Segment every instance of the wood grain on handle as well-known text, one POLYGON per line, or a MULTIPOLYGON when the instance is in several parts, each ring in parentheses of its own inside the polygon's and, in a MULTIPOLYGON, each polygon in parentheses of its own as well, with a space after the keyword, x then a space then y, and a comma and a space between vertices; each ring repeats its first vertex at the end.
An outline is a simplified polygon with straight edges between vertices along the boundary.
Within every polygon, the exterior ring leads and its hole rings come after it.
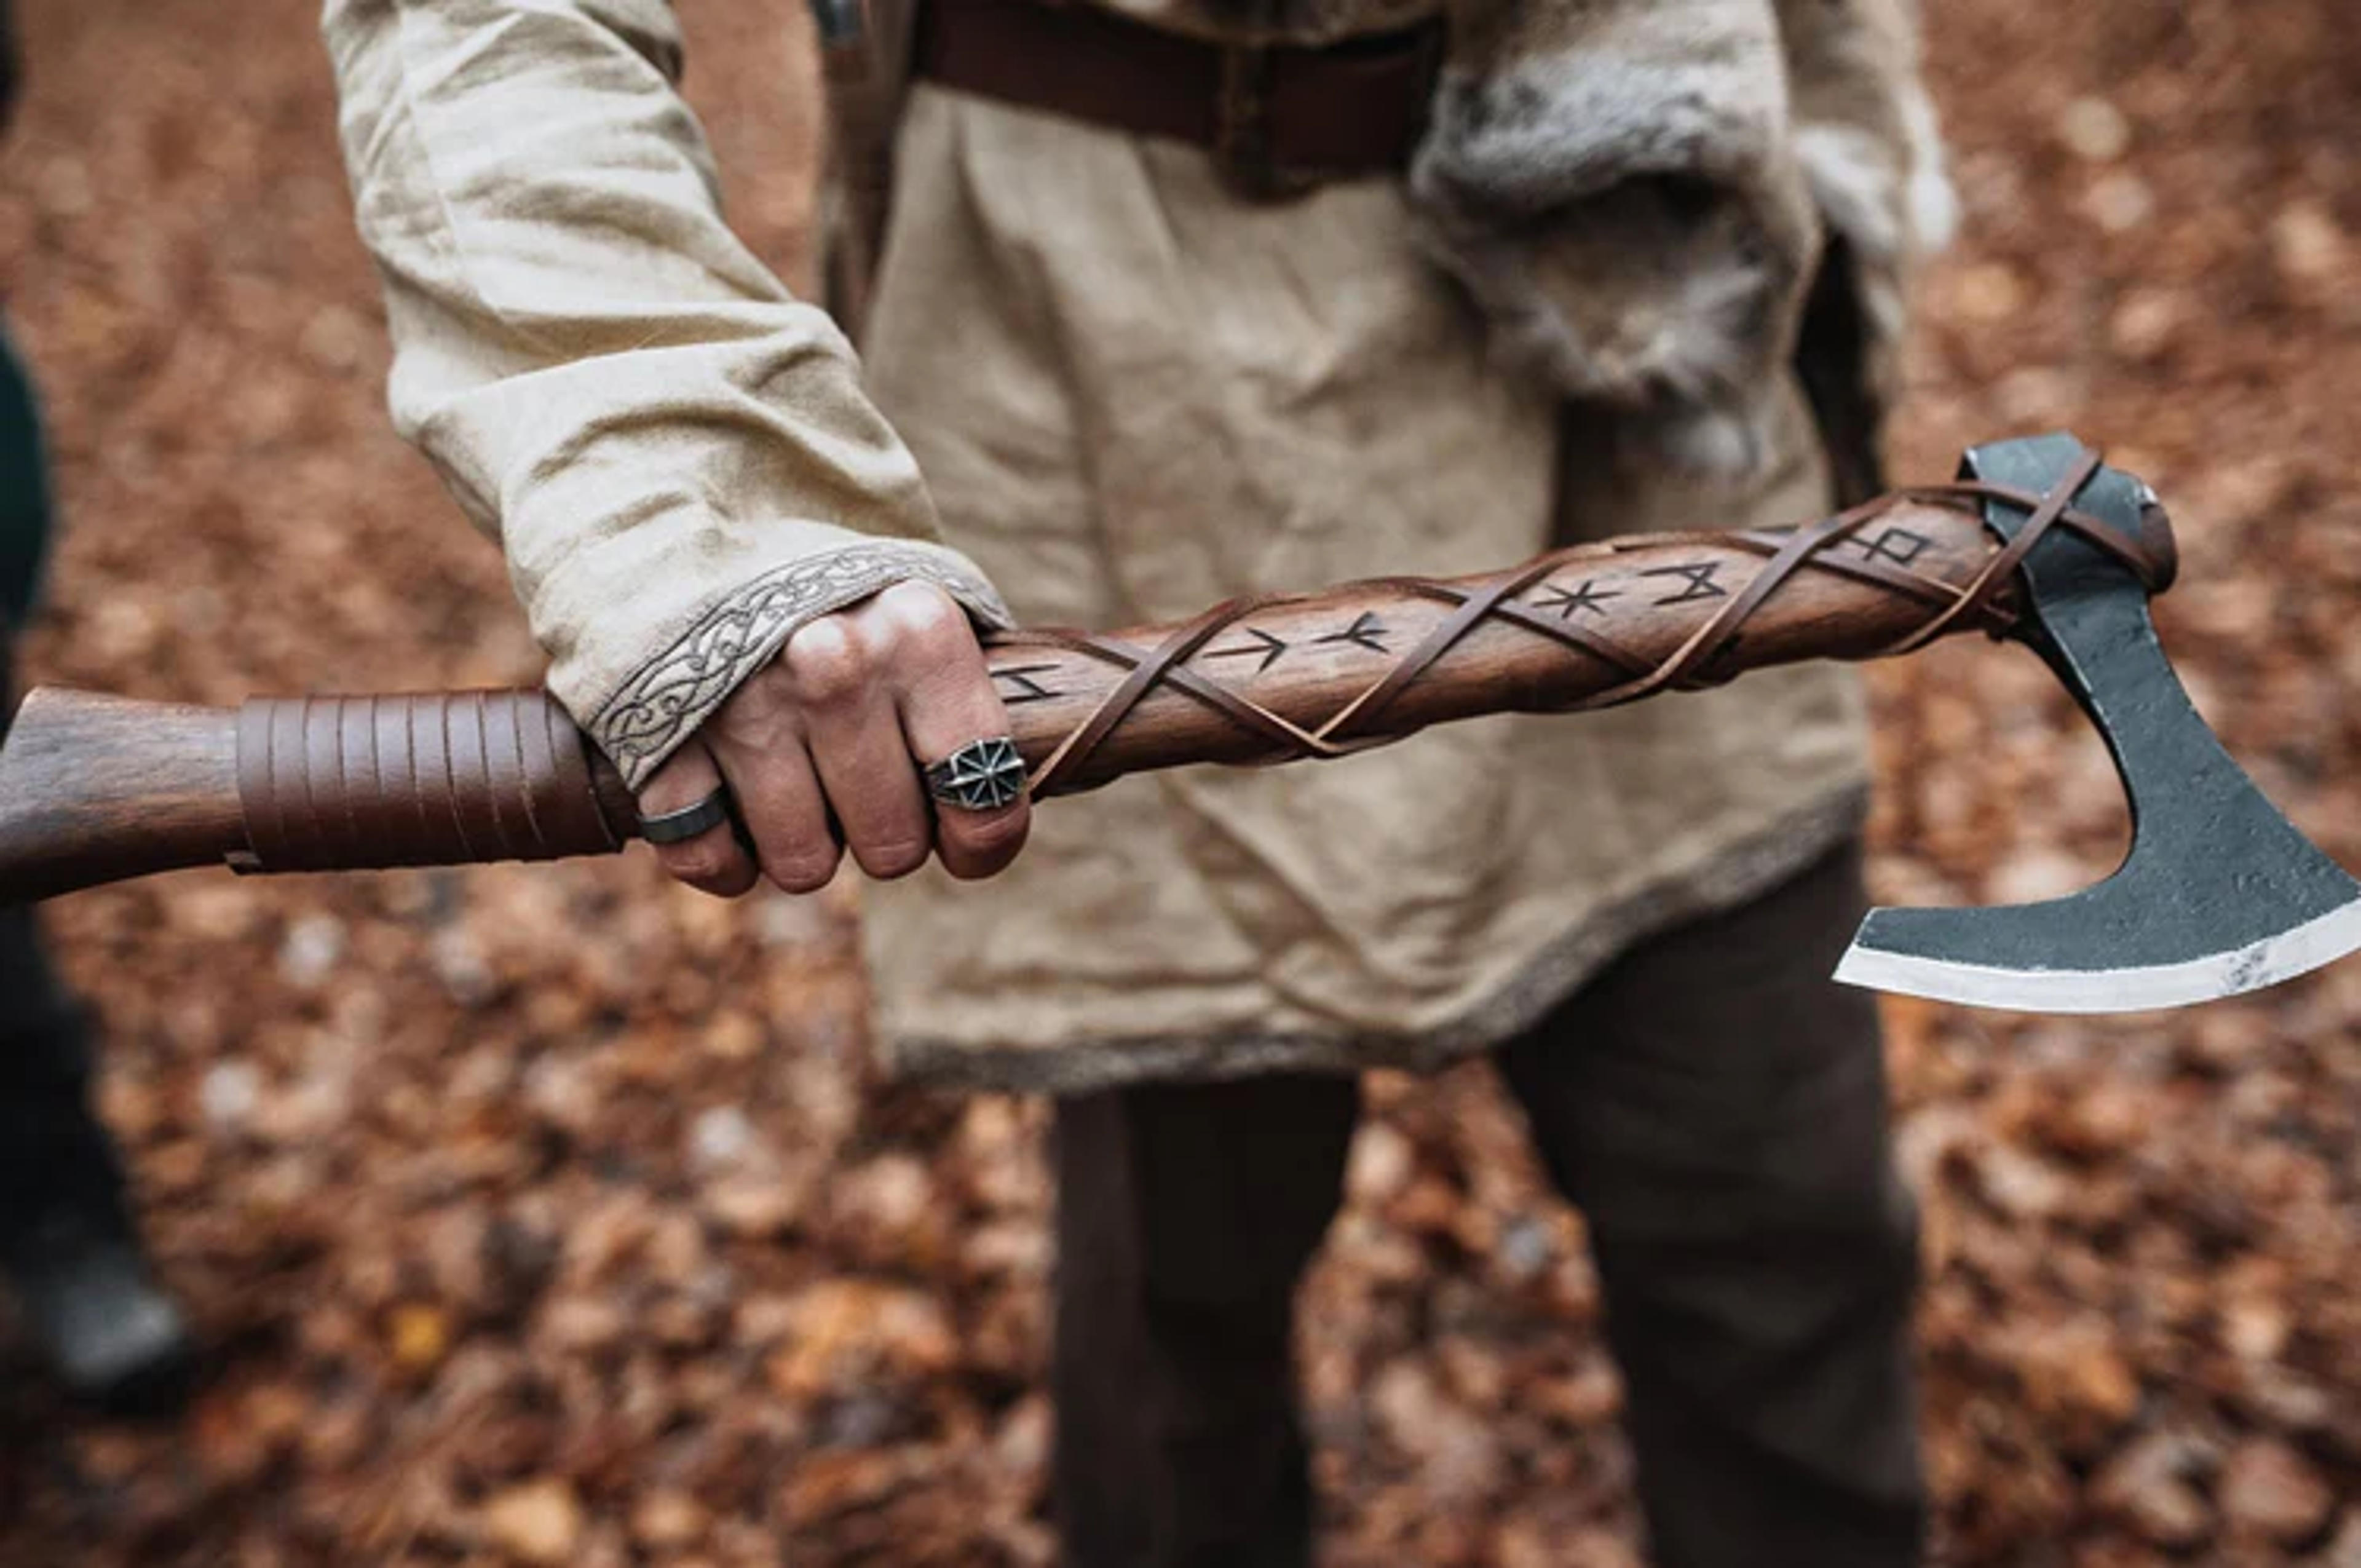
MULTIPOLYGON (((1509 572, 1447 579, 1379 579, 1312 595, 1231 603, 1188 622, 1098 634, 1023 629, 989 638, 985 654, 1039 794, 1088 789, 1126 773, 1199 762, 1249 763, 1344 753, 1449 719, 1506 710, 1564 710, 1719 682, 1749 668, 1817 658, 1861 659, 1900 648, 1923 630, 2007 630, 2012 586, 1993 575, 2000 546, 1965 500, 1904 497, 1800 530, 1646 536, 1562 551, 1509 572)), ((348 870, 557 858, 616 850, 637 830, 630 793, 551 698, 528 691, 255 700, 235 713, 49 691, 29 697, 0 757, 0 902, 28 900, 158 871, 225 861, 245 871, 348 870)), ((2169 535, 2159 532, 2145 563, 2156 586, 2170 576, 2169 535)))
MULTIPOLYGON (((1305 751, 1290 729, 1343 751, 1396 739, 1437 722, 1500 711, 1562 711, 1613 699, 1664 666, 1737 599, 1792 533, 1643 535, 1558 552, 1512 570, 1449 579, 1383 579, 1253 604, 1245 612, 1094 635, 1020 629, 991 639, 986 655, 1027 766, 1038 773, 1143 659, 1178 634, 1219 620, 1219 629, 1161 675, 1088 754, 1036 793, 1072 793, 1126 773, 1194 762, 1255 763, 1286 760, 1305 751), (1376 707, 1369 700, 1396 668, 1448 632, 1468 600, 1507 586, 1515 589, 1376 707), (1233 698, 1286 724, 1282 730, 1234 709, 1233 698)), ((1892 646, 1959 601, 1997 547, 1973 513, 1956 506, 1899 502, 1841 545, 1812 555, 1675 685, 1715 685, 1748 668, 1814 659, 1861 660, 1892 646)), ((2005 597, 1956 629, 1998 630, 2006 624, 2005 597)))

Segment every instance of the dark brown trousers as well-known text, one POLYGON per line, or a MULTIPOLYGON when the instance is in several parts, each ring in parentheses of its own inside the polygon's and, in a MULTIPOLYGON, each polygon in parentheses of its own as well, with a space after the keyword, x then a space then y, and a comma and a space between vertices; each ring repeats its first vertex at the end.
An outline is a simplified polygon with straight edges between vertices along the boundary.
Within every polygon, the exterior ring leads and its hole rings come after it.
MULTIPOLYGON (((1587 1217, 1656 1560, 1670 1568, 1901 1568, 1919 1561, 1924 1519, 1908 1343, 1916 1259, 1914 1213, 1888 1157, 1886 1093, 1872 1000, 1825 979, 1862 910, 1861 852, 1856 845, 1747 906, 1665 935, 1629 954, 1499 1058, 1554 1181, 1587 1217)), ((1070 1568, 1295 1568, 1311 1561, 1312 1507, 1290 1358, 1291 1304, 1298 1278, 1336 1211, 1359 1095, 1349 1077, 1272 1076, 1235 1081, 1136 1087, 1065 1100, 1057 1110, 1060 1266, 1053 1379, 1059 1422, 1053 1487, 1070 1568)))

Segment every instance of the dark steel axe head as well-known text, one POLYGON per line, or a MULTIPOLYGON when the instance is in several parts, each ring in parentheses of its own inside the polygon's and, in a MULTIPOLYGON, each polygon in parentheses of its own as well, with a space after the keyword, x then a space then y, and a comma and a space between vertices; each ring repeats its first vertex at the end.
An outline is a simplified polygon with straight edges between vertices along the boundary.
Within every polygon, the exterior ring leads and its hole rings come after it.
MULTIPOLYGON (((1873 910, 1835 973, 1847 983, 1963 1003, 2053 1013, 2119 1012, 2188 1004, 2259 989, 2309 971, 2361 947, 2361 886, 2297 831, 2227 754, 2192 706, 2160 647, 2147 609, 2147 591, 2124 563, 2065 528, 2052 528, 2022 563, 2029 613, 2023 635, 2065 682, 2107 742, 2127 793, 2134 829, 2130 852, 2112 877, 2078 894, 2046 903, 1976 909, 1873 910)), ((2070 435, 2047 435, 1978 447, 1964 460, 1961 476, 2041 495, 2063 479, 2083 450, 2070 435)), ((2075 508, 2133 539, 2166 526, 2153 491, 2134 477, 2103 466, 2078 491, 2075 508)), ((1985 521, 2004 539, 2023 526, 2028 514, 2006 502, 1989 502, 1985 521)))

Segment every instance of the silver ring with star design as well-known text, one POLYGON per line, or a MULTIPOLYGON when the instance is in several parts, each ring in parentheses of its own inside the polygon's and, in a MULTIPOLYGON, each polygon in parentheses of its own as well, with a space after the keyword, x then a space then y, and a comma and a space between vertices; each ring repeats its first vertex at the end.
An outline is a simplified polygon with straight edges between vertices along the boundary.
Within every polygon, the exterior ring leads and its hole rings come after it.
POLYGON ((1016 803, 1025 793, 1027 769, 1013 737, 1002 736, 975 740, 925 768, 924 776, 929 795, 939 804, 964 810, 983 812, 1003 809, 1016 803))

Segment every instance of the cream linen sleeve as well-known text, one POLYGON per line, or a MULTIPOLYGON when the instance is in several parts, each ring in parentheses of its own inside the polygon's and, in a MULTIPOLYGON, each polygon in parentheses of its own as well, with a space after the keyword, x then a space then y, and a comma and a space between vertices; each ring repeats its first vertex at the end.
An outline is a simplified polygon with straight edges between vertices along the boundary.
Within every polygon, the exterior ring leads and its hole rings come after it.
POLYGON ((636 785, 805 623, 906 578, 935 582, 987 624, 1007 619, 998 597, 972 564, 935 541, 935 515, 913 458, 862 391, 851 348, 822 311, 796 301, 724 225, 702 131, 678 94, 679 32, 664 0, 327 0, 322 26, 339 86, 341 135, 361 235, 382 276, 394 353, 389 396, 398 427, 431 458, 463 509, 503 546, 513 583, 552 663, 549 686, 636 785))

